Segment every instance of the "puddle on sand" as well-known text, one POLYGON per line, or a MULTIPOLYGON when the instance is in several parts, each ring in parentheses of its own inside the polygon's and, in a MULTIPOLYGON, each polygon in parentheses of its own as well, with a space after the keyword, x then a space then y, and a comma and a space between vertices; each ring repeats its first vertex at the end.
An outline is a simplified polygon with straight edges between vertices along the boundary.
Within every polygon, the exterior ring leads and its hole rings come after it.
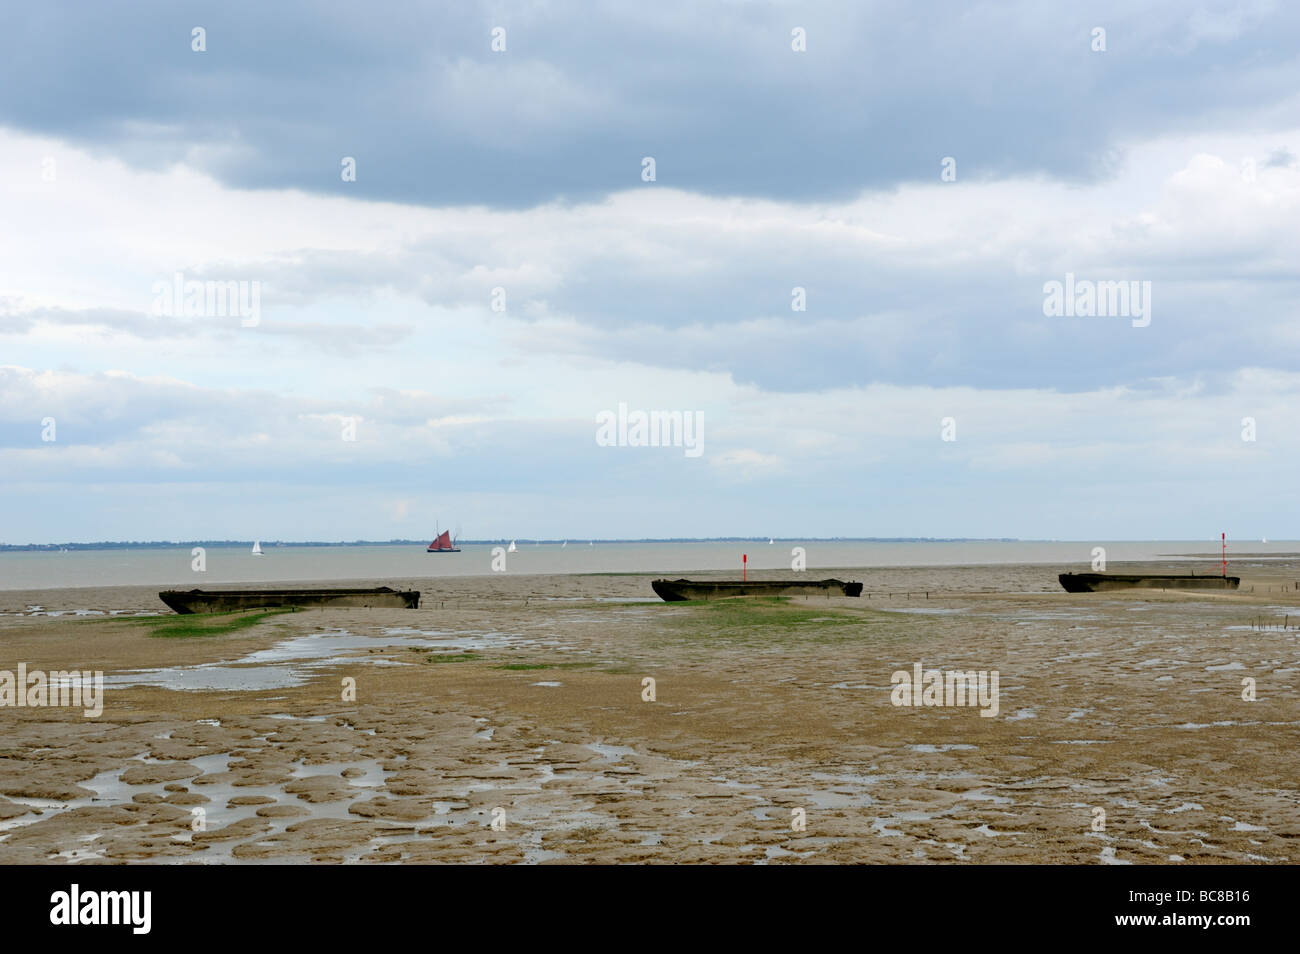
POLYGON ((923 615, 951 615, 962 614, 968 612, 968 608, 891 608, 886 612, 895 613, 923 615))
POLYGON ((1099 615, 1064 611, 1059 612, 1041 611, 1036 613, 1023 613, 1007 614, 1003 613, 981 614, 987 618, 1000 620, 1013 621, 1018 625, 1028 625, 1034 622, 1045 621, 1088 621, 1102 619, 1099 615))
MULTIPOLYGON (((485 632, 449 633, 438 631, 425 631, 403 626, 383 629, 383 638, 398 637, 409 639, 417 637, 430 637, 428 641, 418 641, 418 645, 429 648, 437 652, 454 653, 514 648, 520 646, 536 646, 551 647, 560 645, 560 640, 553 638, 538 638, 492 631, 485 632)), ((358 637, 372 640, 368 645, 382 645, 378 637, 358 637)))
POLYGON ((1239 725, 1237 721, 1217 721, 1213 723, 1185 723, 1174 726, 1179 729, 1192 730, 1219 727, 1227 727, 1239 725))
MULTIPOLYGON (((295 779, 323 776, 345 781, 356 794, 340 799, 321 802, 311 802, 284 791, 279 784, 241 785, 219 777, 228 771, 230 755, 222 754, 189 760, 191 764, 208 766, 212 771, 206 776, 193 780, 192 790, 208 797, 210 801, 203 804, 207 832, 217 831, 241 820, 257 817, 257 810, 273 805, 290 805, 306 811, 301 816, 264 818, 272 827, 258 836, 257 842, 265 842, 283 833, 291 825, 318 819, 357 821, 363 817, 349 811, 352 805, 368 800, 384 786, 386 779, 394 773, 382 768, 379 760, 359 760, 310 764, 300 759, 292 765, 291 773, 295 779), (272 801, 252 805, 230 804, 233 798, 265 797, 272 801), (342 774, 352 769, 359 773, 350 778, 342 774)), ((163 861, 196 861, 202 863, 246 863, 249 859, 235 857, 231 852, 243 840, 212 842, 190 856, 163 861)), ((176 841, 187 842, 193 840, 189 831, 174 836, 176 841)), ((265 860, 269 863, 286 863, 286 855, 277 855, 265 860)))
POLYGON ((544 596, 535 596, 529 598, 542 602, 583 602, 640 604, 645 603, 659 603, 663 601, 658 597, 566 597, 544 596))
POLYGON ((888 828, 888 823, 893 819, 874 818, 871 824, 872 829, 881 837, 902 837, 904 833, 902 831, 888 828))
POLYGON ((104 682, 106 688, 120 688, 148 686, 185 691, 251 691, 286 688, 302 685, 305 680, 292 666, 237 668, 229 665, 211 664, 205 665, 133 671, 106 676, 104 682))
POLYGON ((38 607, 28 607, 34 611, 27 614, 13 614, 21 616, 24 615, 36 616, 59 617, 70 615, 80 617, 105 615, 104 611, 91 609, 80 609, 60 611, 45 611, 38 607))
MULTIPOLYGON (((394 772, 382 768, 379 759, 311 764, 298 760, 291 769, 295 779, 323 776, 343 779, 355 792, 355 796, 328 802, 312 803, 284 791, 279 785, 238 785, 218 777, 229 772, 230 754, 223 753, 174 761, 148 758, 146 753, 130 759, 124 766, 100 773, 78 785, 93 792, 93 796, 62 801, 39 799, 10 799, 33 809, 32 813, 0 823, 0 842, 14 829, 39 822, 78 808, 132 803, 140 793, 167 797, 166 782, 129 784, 122 780, 123 773, 134 763, 192 765, 204 774, 180 782, 209 800, 201 804, 207 831, 216 831, 238 821, 254 817, 262 804, 230 805, 231 799, 258 796, 272 800, 263 804, 294 805, 307 813, 287 818, 267 818, 272 827, 260 840, 282 833, 291 824, 318 818, 356 821, 361 817, 349 811, 350 806, 373 796, 394 772)), ((238 861, 230 852, 241 840, 213 843, 190 856, 157 858, 154 863, 202 862, 206 863, 238 861)), ((104 853, 85 849, 68 849, 56 856, 74 862, 102 859, 104 853)), ((191 842, 193 832, 187 827, 173 836, 175 841, 191 842)), ((274 860, 284 864, 282 855, 274 860)))
POLYGON ((615 762, 620 761, 627 756, 637 755, 636 749, 630 747, 611 745, 603 743, 591 743, 584 746, 600 754, 605 760, 615 762))
POLYGON ((108 676, 104 684, 109 687, 151 686, 184 691, 220 690, 249 691, 288 688, 305 684, 313 669, 330 666, 344 659, 369 663, 400 664, 369 654, 368 650, 394 648, 452 652, 470 648, 487 648, 515 638, 498 634, 458 637, 437 632, 391 629, 379 637, 361 636, 341 630, 293 637, 231 661, 125 672, 108 676))
POLYGON ((969 790, 959 794, 958 798, 963 800, 980 801, 989 802, 995 804, 1013 804, 1014 800, 1008 797, 999 795, 982 790, 969 790))
POLYGON ((765 848, 763 859, 756 862, 756 864, 763 864, 773 859, 783 857, 804 857, 798 853, 791 851, 776 845, 770 845, 765 848))
POLYGON ((874 804, 871 796, 865 793, 848 793, 842 790, 833 790, 829 791, 816 791, 804 794, 801 800, 816 809, 823 810, 850 809, 874 804))
POLYGON ((617 830, 619 826, 618 821, 594 812, 580 809, 565 814, 564 821, 554 823, 550 828, 535 827, 529 834, 521 846, 524 856, 522 864, 531 865, 550 860, 566 859, 569 854, 560 848, 547 848, 542 846, 543 837, 550 835, 548 842, 562 846, 564 837, 582 829, 598 829, 602 832, 617 830))
POLYGON ((371 788, 381 787, 394 772, 382 768, 379 760, 346 761, 309 764, 300 761, 292 771, 293 776, 298 779, 321 776, 345 778, 348 783, 354 787, 371 788), (361 775, 346 776, 342 773, 350 770, 361 771, 361 775))
MULTIPOLYGON (((88 780, 77 782, 79 786, 94 793, 91 797, 76 798, 63 801, 58 800, 11 797, 9 801, 27 806, 31 811, 27 814, 0 822, 0 841, 4 840, 15 829, 38 823, 72 810, 85 807, 129 803, 135 794, 146 793, 165 796, 164 782, 135 785, 128 785, 120 780, 123 772, 130 767, 129 763, 119 768, 99 773, 88 780)), ((88 860, 95 854, 91 852, 81 852, 76 855, 77 860, 88 860)), ((128 761, 144 761, 145 753, 128 761)))
MULTIPOLYGON (((217 832, 237 822, 258 818, 270 826, 253 839, 216 839, 180 856, 156 857, 153 864, 195 863, 307 863, 311 852, 274 853, 264 859, 234 855, 240 844, 273 847, 290 826, 312 820, 358 821, 368 817, 349 810, 384 792, 387 779, 397 771, 382 768, 390 760, 366 759, 312 763, 299 759, 288 768, 294 779, 324 777, 346 782, 348 794, 332 801, 310 802, 276 784, 237 785, 238 773, 231 774, 232 755, 223 753, 173 761, 194 766, 202 775, 178 781, 208 799, 200 805, 207 833, 217 832), (289 817, 257 815, 259 810, 271 806, 293 806, 303 812, 289 817), (230 804, 255 796, 259 804, 230 804)), ((391 822, 376 818, 375 834, 344 854, 345 862, 357 862, 379 848, 393 848, 428 837, 435 829, 487 823, 486 809, 471 807, 467 795, 494 787, 491 781, 466 785, 466 798, 437 801, 428 808, 433 814, 415 821, 391 822)), ((79 783, 95 795, 65 802, 34 799, 11 799, 40 812, 0 823, 0 842, 13 829, 38 822, 70 810, 91 805, 128 804, 143 792, 166 798, 168 782, 129 785, 122 781, 122 773, 132 765, 172 763, 149 757, 145 751, 118 768, 79 783)), ((542 848, 540 830, 523 846, 525 864, 568 857, 562 845, 542 848)), ((557 828, 560 833, 579 826, 609 827, 609 819, 589 812, 578 812, 557 828)), ((59 856, 71 862, 102 860, 104 853, 91 846, 66 848, 59 856)), ((519 784, 519 788, 540 792, 554 774, 549 765, 543 765, 538 777, 519 784)), ((595 743, 602 755, 614 762, 635 751, 629 748, 595 743)), ((184 819, 171 839, 177 844, 193 844, 194 833, 184 819)), ((659 835, 653 836, 646 844, 659 844, 659 835)))
POLYGON ((1054 744, 1087 745, 1094 745, 1111 744, 1111 740, 1056 740, 1051 743, 1054 744))
POLYGON ((1099 861, 1104 864, 1111 865, 1133 865, 1132 861, 1120 859, 1115 856, 1115 847, 1106 847, 1101 850, 1099 857, 1099 861))
POLYGON ((70 862, 77 863, 95 860, 103 860, 105 856, 103 850, 95 850, 91 844, 101 836, 97 833, 81 836, 79 841, 87 847, 68 849, 64 849, 52 857, 65 859, 70 862))

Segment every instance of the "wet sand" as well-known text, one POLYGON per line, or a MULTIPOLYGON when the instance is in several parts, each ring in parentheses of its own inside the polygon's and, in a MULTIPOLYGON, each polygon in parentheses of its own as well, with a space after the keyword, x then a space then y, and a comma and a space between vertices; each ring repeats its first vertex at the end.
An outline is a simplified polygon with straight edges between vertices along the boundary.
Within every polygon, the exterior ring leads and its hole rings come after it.
POLYGON ((866 583, 864 598, 672 605, 653 599, 647 575, 494 577, 423 580, 420 610, 315 610, 272 616, 250 629, 216 637, 157 638, 150 623, 72 613, 166 613, 153 587, 0 592, 0 669, 103 670, 109 687, 98 719, 69 708, 0 708, 0 862, 444 862, 1295 863, 1300 827, 1295 754, 1300 737, 1300 560, 1234 567, 1244 580, 1240 593, 1063 593, 1050 566, 1016 566, 816 571, 866 583), (985 719, 975 707, 902 707, 891 704, 891 673, 926 668, 999 671, 1000 712, 985 719), (1256 701, 1241 698, 1246 677, 1256 680, 1256 701), (655 702, 642 700, 646 677, 655 679, 655 702), (356 701, 342 699, 348 679, 355 680, 356 701))

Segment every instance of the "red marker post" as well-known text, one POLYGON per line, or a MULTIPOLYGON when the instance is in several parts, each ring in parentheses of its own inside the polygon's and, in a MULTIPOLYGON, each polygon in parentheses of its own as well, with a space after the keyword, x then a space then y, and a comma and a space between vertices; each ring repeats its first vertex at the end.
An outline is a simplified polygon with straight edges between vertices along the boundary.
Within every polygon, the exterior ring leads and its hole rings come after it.
POLYGON ((742 554, 742 581, 747 580, 747 554, 742 554))

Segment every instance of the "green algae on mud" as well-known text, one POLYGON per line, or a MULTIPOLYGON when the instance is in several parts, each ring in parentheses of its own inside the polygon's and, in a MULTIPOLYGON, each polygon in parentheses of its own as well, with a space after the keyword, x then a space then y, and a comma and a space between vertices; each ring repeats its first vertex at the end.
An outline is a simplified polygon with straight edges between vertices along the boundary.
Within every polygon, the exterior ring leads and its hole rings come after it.
POLYGON ((225 613, 194 614, 172 617, 155 617, 135 618, 136 622, 154 624, 149 636, 153 638, 188 638, 226 635, 254 627, 268 618, 294 612, 290 609, 274 609, 269 611, 225 613))
POLYGON ((760 643, 791 638, 815 641, 844 641, 862 637, 862 627, 895 621, 884 611, 869 609, 828 608, 819 600, 801 600, 788 596, 740 597, 720 600, 682 601, 663 604, 662 611, 674 615, 664 620, 674 639, 700 645, 714 645, 732 643, 760 643))
POLYGON ((149 637, 168 638, 184 638, 226 635, 254 627, 268 618, 294 612, 294 608, 276 608, 267 610, 198 614, 151 614, 108 616, 73 620, 77 625, 111 628, 122 625, 152 627, 149 637))
POLYGON ((482 661, 482 657, 477 653, 470 651, 462 653, 436 653, 429 656, 426 661, 435 664, 441 664, 461 662, 482 661))

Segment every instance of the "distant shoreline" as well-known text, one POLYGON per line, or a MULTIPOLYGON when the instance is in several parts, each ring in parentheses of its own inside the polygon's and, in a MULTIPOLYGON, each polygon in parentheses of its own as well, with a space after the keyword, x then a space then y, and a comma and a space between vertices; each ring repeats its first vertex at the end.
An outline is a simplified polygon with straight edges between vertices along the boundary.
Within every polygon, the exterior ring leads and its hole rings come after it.
MULTIPOLYGON (((619 538, 603 539, 580 537, 542 539, 526 538, 458 539, 457 544, 472 546, 496 546, 514 542, 520 545, 601 544, 688 544, 733 543, 766 544, 769 539, 777 543, 871 543, 894 544, 1013 543, 1150 543, 1183 544, 1218 543, 1218 540, 1087 540, 999 538, 875 537, 750 537, 729 536, 702 538, 619 538)), ((13 552, 105 551, 203 548, 252 548, 251 540, 127 541, 74 542, 38 544, 0 544, 0 553, 13 552)), ((369 540, 353 541, 282 541, 261 539, 262 548, 329 548, 411 546, 427 547, 428 541, 424 539, 369 540)), ((1243 546, 1256 542, 1244 540, 1237 544, 1243 546)), ((1276 540, 1274 544, 1292 541, 1276 540)), ((1233 551, 1229 541, 1229 555, 1233 551)))
MULTIPOLYGON (((925 543, 980 543, 1075 542, 1071 541, 1031 541, 1015 538, 856 537, 733 537, 702 538, 626 538, 604 539, 576 537, 547 539, 513 538, 517 544, 562 544, 568 542, 610 544, 691 543, 763 543, 770 539, 776 542, 925 543)), ((182 548, 193 547, 218 548, 251 547, 254 540, 140 541, 107 541, 84 543, 0 544, 0 552, 121 550, 182 548)), ((428 546, 427 540, 404 539, 367 541, 279 541, 262 539, 262 547, 353 547, 376 546, 428 546)), ((511 538, 457 540, 458 545, 497 545, 512 542, 511 538)))

